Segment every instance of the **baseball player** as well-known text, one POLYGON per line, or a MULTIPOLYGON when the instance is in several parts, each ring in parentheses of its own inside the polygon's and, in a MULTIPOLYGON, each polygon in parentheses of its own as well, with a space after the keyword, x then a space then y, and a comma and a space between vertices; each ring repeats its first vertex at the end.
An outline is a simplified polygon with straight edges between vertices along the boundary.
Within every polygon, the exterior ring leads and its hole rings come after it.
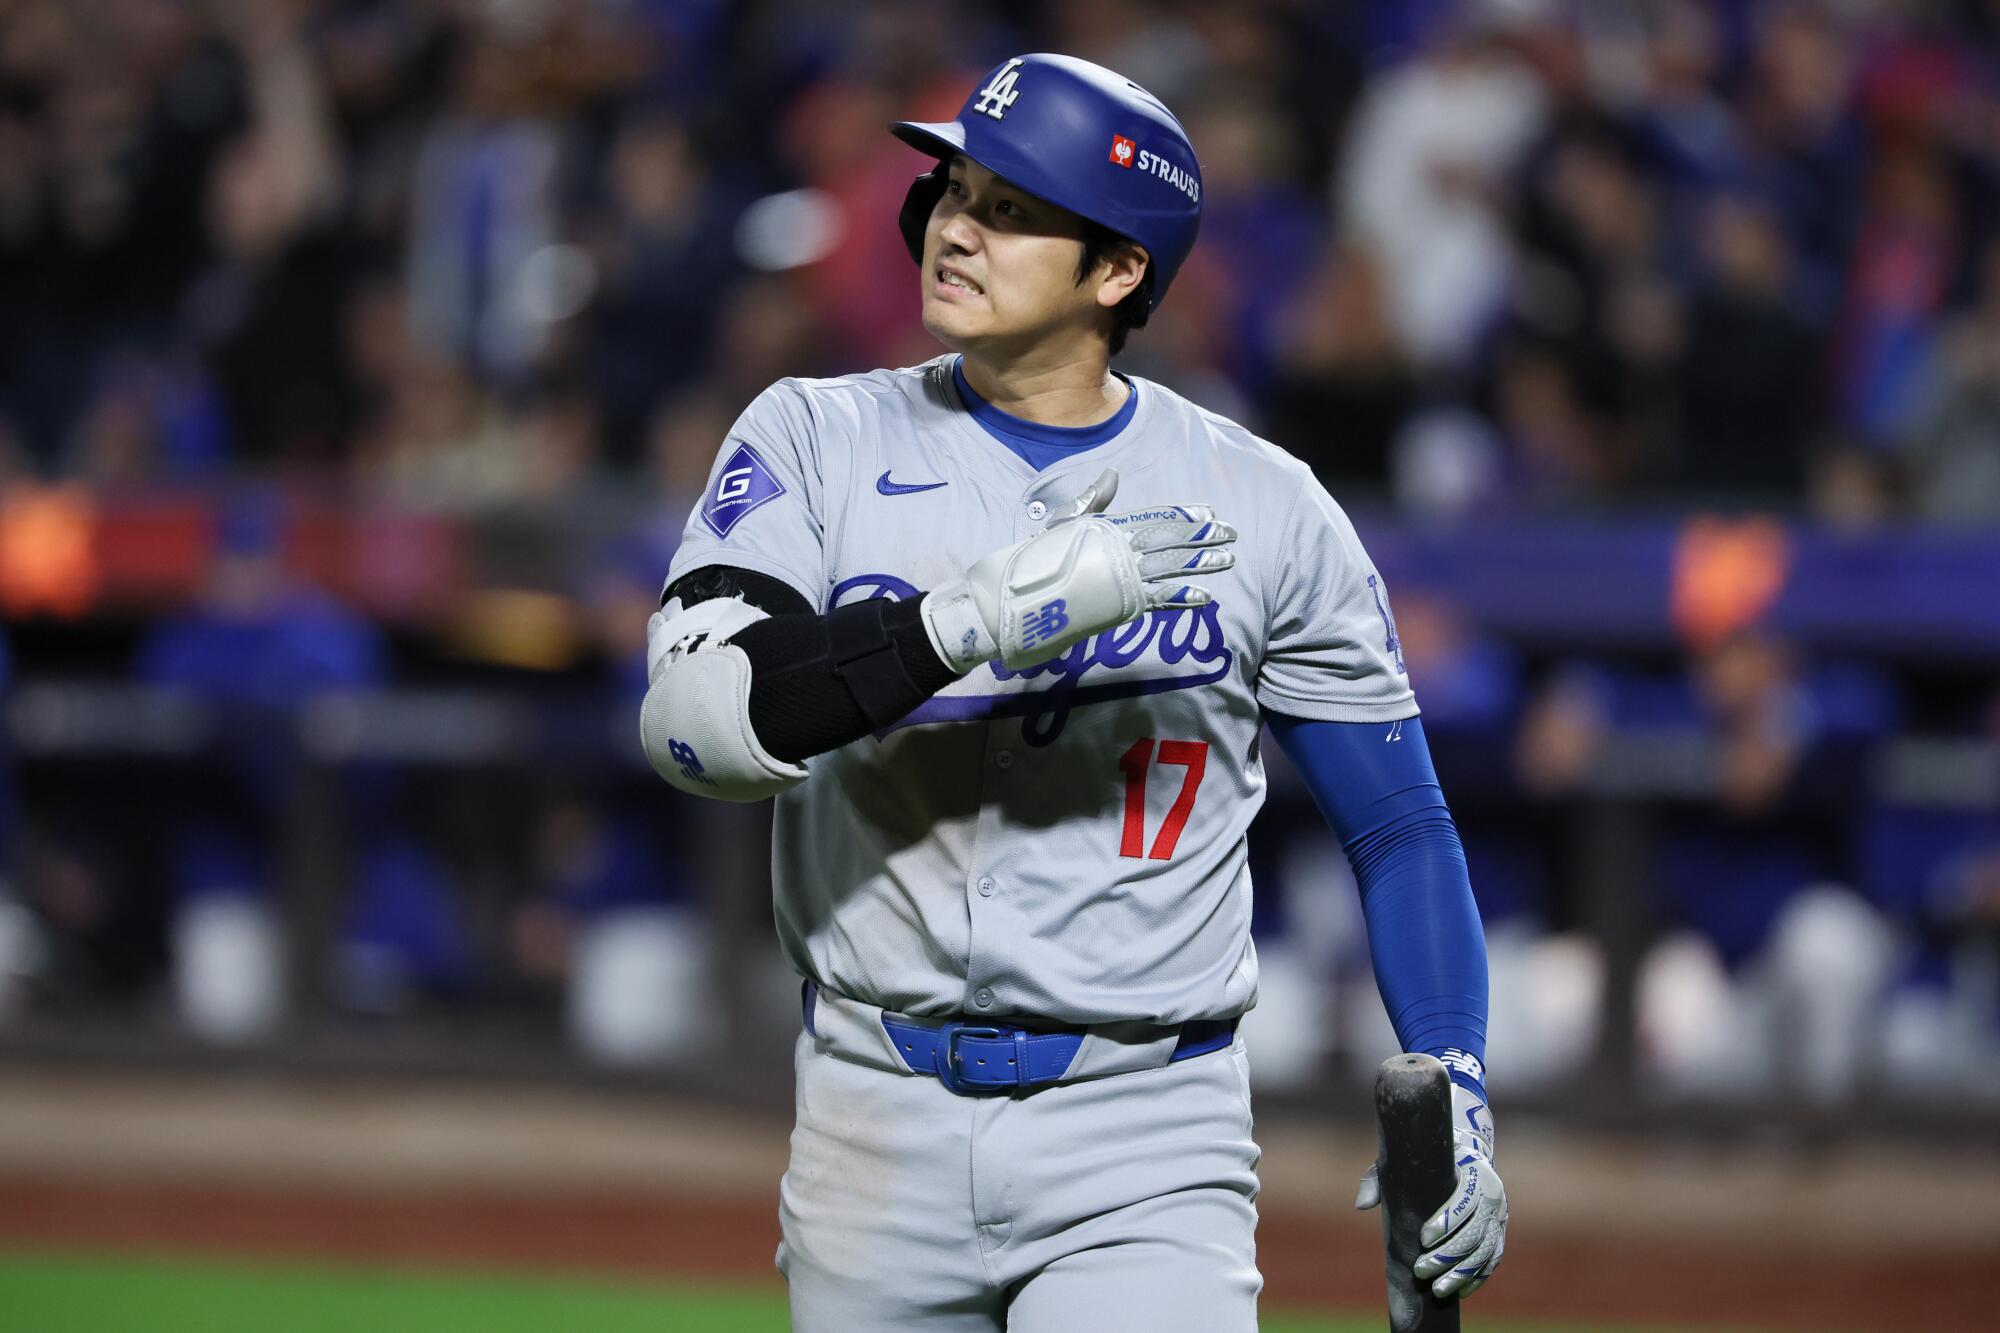
MULTIPOLYGON (((725 439, 651 622, 642 736, 653 767, 682 792, 735 802, 775 797, 774 902, 782 945, 804 980, 804 1024, 795 1055, 797 1119, 781 1195, 783 1269, 797 1330, 1180 1330, 1227 1333, 1255 1328, 1255 1165, 1245 1054, 1234 1029, 1258 994, 1245 833, 1266 791, 1259 741, 1266 724, 1301 770, 1355 865, 1382 992, 1405 1048, 1438 1054, 1453 1072, 1459 1190, 1427 1225, 1417 1275, 1446 1296, 1476 1289, 1499 1263, 1507 1214, 1482 1087, 1486 956, 1457 836, 1433 774, 1384 587, 1345 516, 1305 467, 1266 441, 1109 362, 1158 305, 1193 244, 1201 209, 1201 172, 1183 128, 1159 101, 1109 69, 1038 53, 1002 63, 947 124, 896 123, 892 132, 936 161, 912 186, 899 223, 919 270, 924 325, 950 352, 918 367, 775 384, 754 400, 725 439)), ((1371 1170, 1357 1204, 1378 1199, 1371 1170)))

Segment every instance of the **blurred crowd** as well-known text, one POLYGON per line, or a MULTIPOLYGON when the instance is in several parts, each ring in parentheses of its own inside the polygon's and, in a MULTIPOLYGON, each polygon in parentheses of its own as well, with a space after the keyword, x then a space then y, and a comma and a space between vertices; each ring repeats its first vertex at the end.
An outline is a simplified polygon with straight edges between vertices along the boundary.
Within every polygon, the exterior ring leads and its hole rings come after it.
POLYGON ((1132 344, 1128 364, 1248 421, 1349 489, 1388 489, 1405 508, 1433 513, 1595 506, 1673 494, 1800 506, 1859 523, 1901 512, 1956 518, 2000 516, 2000 245, 2000 6, 1973 0, 1411 0, 1043 5, 663 0, 6 0, 0 17, 0 469, 111 484, 275 472, 411 503, 465 507, 555 496, 641 472, 677 496, 741 403, 775 377, 909 363, 931 355, 893 216, 919 160, 882 131, 892 115, 948 115, 987 66, 1014 49, 1059 48, 1124 70, 1180 110, 1205 165, 1203 239, 1158 323, 1132 344))
MULTIPOLYGON (((1428 533, 1522 515, 1737 508, 1802 515, 1843 532, 1907 521, 1955 531, 2000 520, 2000 3, 1989 0, 1407 0, 1011 4, 849 0, 0 0, 0 486, 80 481, 102 496, 207 487, 230 497, 200 598, 107 640, 14 639, 19 674, 77 665, 216 710, 199 758, 106 766, 99 752, 0 760, 0 1007, 177 988, 182 1017, 218 1041, 263 1037, 306 989, 359 1016, 567 995, 578 1040, 613 1060, 686 1052, 704 993, 786 995, 783 979, 736 976, 718 933, 778 966, 756 908, 756 817, 688 810, 651 779, 631 744, 647 614, 680 524, 736 411, 770 381, 928 359, 895 210, 923 161, 883 131, 890 118, 948 119, 990 65, 1021 49, 1069 51, 1130 74, 1183 116, 1205 169, 1203 235, 1170 297, 1119 362, 1246 423, 1308 461, 1341 499, 1390 509, 1428 533), (282 557, 299 497, 464 517, 619 511, 579 585, 548 593, 535 527, 503 528, 488 555, 519 587, 460 608, 419 648, 309 583, 282 557), (496 761, 519 722, 432 700, 380 719, 339 699, 468 682, 470 661, 553 675, 475 678, 535 700, 557 742, 525 765, 496 761)), ((1876 1080, 2000 1092, 2000 777, 1920 753, 1886 783, 1887 746, 1928 735, 1991 757, 2000 723, 1990 677, 1902 656, 1817 658, 1746 616, 1685 621, 1686 654, 1580 655, 1565 644, 1496 638, 1457 588, 1397 583, 1404 646, 1461 823, 1494 950, 1495 1088, 1555 1085, 1597 1059, 1615 945, 1600 895, 1647 915, 1635 996, 1639 1068, 1674 1089, 1848 1096, 1876 1080), (1591 830, 1639 807, 1625 875, 1591 851, 1591 830)), ((1323 1060, 1325 982, 1370 984, 1350 891, 1315 892, 1340 864, 1299 791, 1280 782, 1257 836, 1264 1078, 1323 1060)), ((1359 1028, 1334 1042, 1351 1055, 1383 1039, 1359 1028)))

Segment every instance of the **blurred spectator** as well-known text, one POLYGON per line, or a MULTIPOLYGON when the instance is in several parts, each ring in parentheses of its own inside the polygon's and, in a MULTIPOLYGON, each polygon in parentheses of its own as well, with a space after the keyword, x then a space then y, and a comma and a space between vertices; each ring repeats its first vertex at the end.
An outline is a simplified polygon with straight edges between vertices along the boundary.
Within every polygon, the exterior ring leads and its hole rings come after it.
POLYGON ((1226 305, 1216 313, 1224 328, 1220 369, 1253 397, 1264 397, 1269 387, 1282 336, 1281 315, 1294 298, 1295 284, 1317 268, 1327 223, 1317 200, 1298 186, 1292 147, 1281 112, 1252 86, 1230 86, 1195 104, 1186 118, 1190 133, 1202 147, 1204 168, 1201 243, 1205 256, 1227 279, 1226 305))
POLYGON ((440 858, 415 838, 393 835, 363 850, 356 860, 353 892, 338 930, 331 981, 337 1001, 354 1014, 388 1017, 416 1010, 427 1004, 463 995, 478 975, 470 930, 457 899, 457 888, 440 858))
POLYGON ((1872 165, 1868 204, 1860 222, 1831 375, 1839 390, 1840 423, 1854 436, 1882 447, 1907 437, 1927 392, 1938 322, 1958 262, 1957 207, 1944 166, 1922 145, 1890 144, 1872 165))
POLYGON ((1904 925, 1912 944, 1900 962, 1883 1021, 1883 1074, 1892 1086, 1916 1096, 1936 1096, 1941 1089, 2000 1099, 2000 880, 2000 823, 1988 812, 1886 806, 1870 816, 1868 840, 1870 891, 1881 907, 1904 925))
POLYGON ((1718 195, 1702 219, 1703 278, 1690 307, 1681 379, 1682 411, 1678 481, 1700 493, 1780 500, 1801 496, 1808 460, 1824 417, 1820 363, 1823 341, 1814 322, 1797 307, 1793 249, 1774 212, 1751 194, 1718 195))
POLYGON ((1640 976, 1639 1019, 1650 1071, 1663 1091, 1766 1096, 1784 1090, 1834 1102, 1859 1088, 1878 1035, 1876 1003, 1888 981, 1897 946, 1890 925, 1854 891, 1858 868, 1843 828, 1862 746, 1896 724, 1897 705, 1882 680, 1863 670, 1823 666, 1807 673, 1785 643, 1755 631, 1732 635, 1698 656, 1688 677, 1672 681, 1616 672, 1570 673, 1542 697, 1522 733, 1520 759, 1525 785, 1538 792, 1640 791, 1693 798, 1665 820, 1653 876, 1666 930, 1650 950, 1640 976))
POLYGON ((1909 458, 1916 506, 1924 517, 1959 522, 2000 520, 2000 240, 1990 240, 1980 255, 1975 308, 1949 326, 1942 337, 1935 396, 1915 436, 1909 458))
POLYGON ((1405 346, 1421 367, 1448 370, 1462 368, 1506 299, 1511 277, 1511 257, 1499 206, 1506 179, 1548 116, 1548 94, 1534 70, 1508 41, 1513 22, 1502 5, 1471 5, 1441 45, 1381 74, 1364 93, 1337 184, 1337 202, 1353 243, 1374 252, 1381 262, 1392 320, 1405 346))
POLYGON ((612 460, 626 465, 636 460, 646 419, 656 405, 709 373, 716 317, 729 290, 739 278, 733 246, 737 204, 700 153, 685 122, 655 109, 629 114, 615 139, 606 173, 611 202, 589 243, 603 283, 590 359, 604 391, 607 442, 612 460))
POLYGON ((1754 46, 1739 102, 1746 150, 1745 173, 1768 193, 1774 223, 1786 237, 1784 247, 1797 261, 1796 309, 1808 320, 1821 320, 1835 309, 1840 275, 1846 268, 1856 224, 1867 154, 1866 134, 1854 108, 1854 81, 1865 11, 1815 0, 1770 0, 1747 11, 1754 46))
MULTIPOLYGON (((254 495, 238 503, 224 524, 203 603, 159 620, 140 647, 135 675, 145 683, 190 694, 215 706, 222 724, 220 745, 206 762, 188 765, 174 791, 152 813, 167 851, 172 884, 175 979, 183 1014, 193 1031, 214 1041, 242 1041, 268 1035, 282 1018, 285 963, 277 909, 284 877, 280 834, 302 775, 288 722, 311 700, 330 690, 372 687, 385 676, 386 652, 378 629, 322 594, 293 580, 282 564, 288 509, 274 497, 254 495)), ((358 807, 354 832, 366 837, 368 811, 358 807)))
POLYGON ((418 507, 476 504, 511 491, 514 476, 501 442, 505 428, 497 401, 482 393, 462 369, 448 359, 411 355, 391 369, 365 434, 355 443, 354 474, 363 491, 418 507))
POLYGON ((208 15, 172 0, 119 0, 96 6, 16 5, 0 16, 0 314, 0 409, 14 418, 30 451, 46 466, 56 461, 108 352, 162 338, 204 256, 202 201, 211 162, 244 113, 241 54, 212 31, 208 15))
POLYGON ((548 319, 531 287, 536 261, 558 241, 564 129, 537 73, 543 62, 534 33, 493 22, 467 31, 452 68, 450 110, 429 127, 415 163, 409 263, 412 324, 423 349, 501 384, 522 382, 536 367, 546 347, 548 319))
MULTIPOLYGON (((1714 7, 1696 0, 1671 0, 1654 8, 1656 22, 1644 36, 1643 51, 1636 62, 1643 68, 1640 96, 1631 116, 1667 182, 1689 186, 1709 186, 1725 178, 1742 158, 1744 130, 1739 117, 1724 99, 1720 86, 1725 56, 1723 31, 1714 7)), ((1606 89, 1608 97, 1619 96, 1620 88, 1606 89)))
MULTIPOLYGON (((250 124, 221 150, 209 177, 205 213, 214 261, 190 288, 183 316, 188 336, 202 354, 219 394, 220 430, 234 459, 326 468, 337 460, 352 417, 339 335, 341 305, 351 263, 336 224, 344 181, 315 67, 282 7, 245 9, 241 45, 250 73, 250 124)), ((219 457, 185 460, 214 467, 226 461, 219 457)))
POLYGON ((1884 1014, 1883 1074, 1894 1088, 1912 1097, 1936 1097, 1940 1090, 2000 1102, 2000 801, 1996 801, 1994 775, 2000 771, 2000 692, 1985 697, 1974 735, 1956 751, 1972 763, 1945 769, 1941 798, 1922 803, 1886 802, 1869 813, 1864 877, 1872 900, 1905 927, 1910 940, 1884 1014))
POLYGON ((1508 486, 1518 500, 1533 508, 1575 507, 1589 503, 1594 495, 1611 487, 1615 468, 1612 423, 1586 403, 1574 369, 1548 348, 1522 344, 1510 350, 1497 365, 1493 409, 1500 437, 1508 486))
POLYGON ((1416 409, 1420 393, 1416 374, 1389 322, 1380 270, 1366 250, 1346 249, 1325 257, 1294 287, 1287 283, 1288 301, 1278 313, 1268 428, 1272 438, 1313 467, 1315 472, 1344 495, 1340 482, 1358 482, 1380 487, 1388 482, 1390 450, 1406 418, 1416 409))
MULTIPOLYGON (((276 495, 253 494, 238 502, 224 520, 202 602, 158 621, 140 648, 136 675, 144 681, 194 691, 217 700, 238 701, 282 714, 324 690, 361 688, 381 681, 388 666, 380 629, 290 573, 283 562, 290 507, 276 495)), ((259 756, 275 737, 254 737, 246 756, 259 756)))
POLYGON ((1509 328, 1495 356, 1494 413, 1503 420, 1536 410, 1519 400, 1519 391, 1542 379, 1541 399, 1554 391, 1567 401, 1567 425, 1547 421, 1540 430, 1513 427, 1527 494, 1604 504, 1631 490, 1642 475, 1656 476, 1670 447, 1676 416, 1672 379, 1685 351, 1683 301, 1671 281, 1658 221, 1668 201, 1662 186, 1643 175, 1641 151, 1629 133, 1606 119, 1572 115, 1553 131, 1524 170, 1516 223, 1521 265, 1509 312, 1509 328), (1551 426, 1566 440, 1547 439, 1551 426))
POLYGON ((534 832, 531 881, 535 896, 514 913, 511 929, 516 964, 529 976, 563 981, 567 987, 570 1030, 581 1050, 610 1063, 649 1063, 692 1055, 710 1040, 714 1029, 700 1017, 713 989, 706 967, 710 932, 675 867, 660 857, 655 839, 647 836, 662 821, 634 810, 612 812, 578 800, 558 800, 543 813, 534 832))

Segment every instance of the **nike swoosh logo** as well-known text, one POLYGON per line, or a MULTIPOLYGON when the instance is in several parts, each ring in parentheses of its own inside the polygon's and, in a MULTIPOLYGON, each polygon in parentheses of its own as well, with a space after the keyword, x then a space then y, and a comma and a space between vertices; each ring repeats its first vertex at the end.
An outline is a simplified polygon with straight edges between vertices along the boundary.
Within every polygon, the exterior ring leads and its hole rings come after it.
POLYGON ((939 488, 948 485, 948 482, 942 482, 915 484, 903 484, 895 483, 890 480, 890 471, 885 471, 876 482, 877 492, 885 496, 892 496, 912 494, 939 488))

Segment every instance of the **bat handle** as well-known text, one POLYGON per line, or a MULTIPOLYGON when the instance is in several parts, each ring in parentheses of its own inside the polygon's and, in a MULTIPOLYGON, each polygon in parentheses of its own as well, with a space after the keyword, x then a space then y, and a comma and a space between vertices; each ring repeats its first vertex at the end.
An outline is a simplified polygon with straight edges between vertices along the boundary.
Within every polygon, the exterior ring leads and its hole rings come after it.
POLYGON ((1391 1333, 1457 1333, 1461 1323, 1457 1300, 1439 1301, 1411 1269, 1424 1250, 1418 1235, 1424 1222, 1448 1200, 1456 1186, 1449 1074, 1441 1062, 1426 1054, 1404 1054, 1388 1058, 1378 1069, 1375 1086, 1378 1133, 1378 1165, 1391 1333))

